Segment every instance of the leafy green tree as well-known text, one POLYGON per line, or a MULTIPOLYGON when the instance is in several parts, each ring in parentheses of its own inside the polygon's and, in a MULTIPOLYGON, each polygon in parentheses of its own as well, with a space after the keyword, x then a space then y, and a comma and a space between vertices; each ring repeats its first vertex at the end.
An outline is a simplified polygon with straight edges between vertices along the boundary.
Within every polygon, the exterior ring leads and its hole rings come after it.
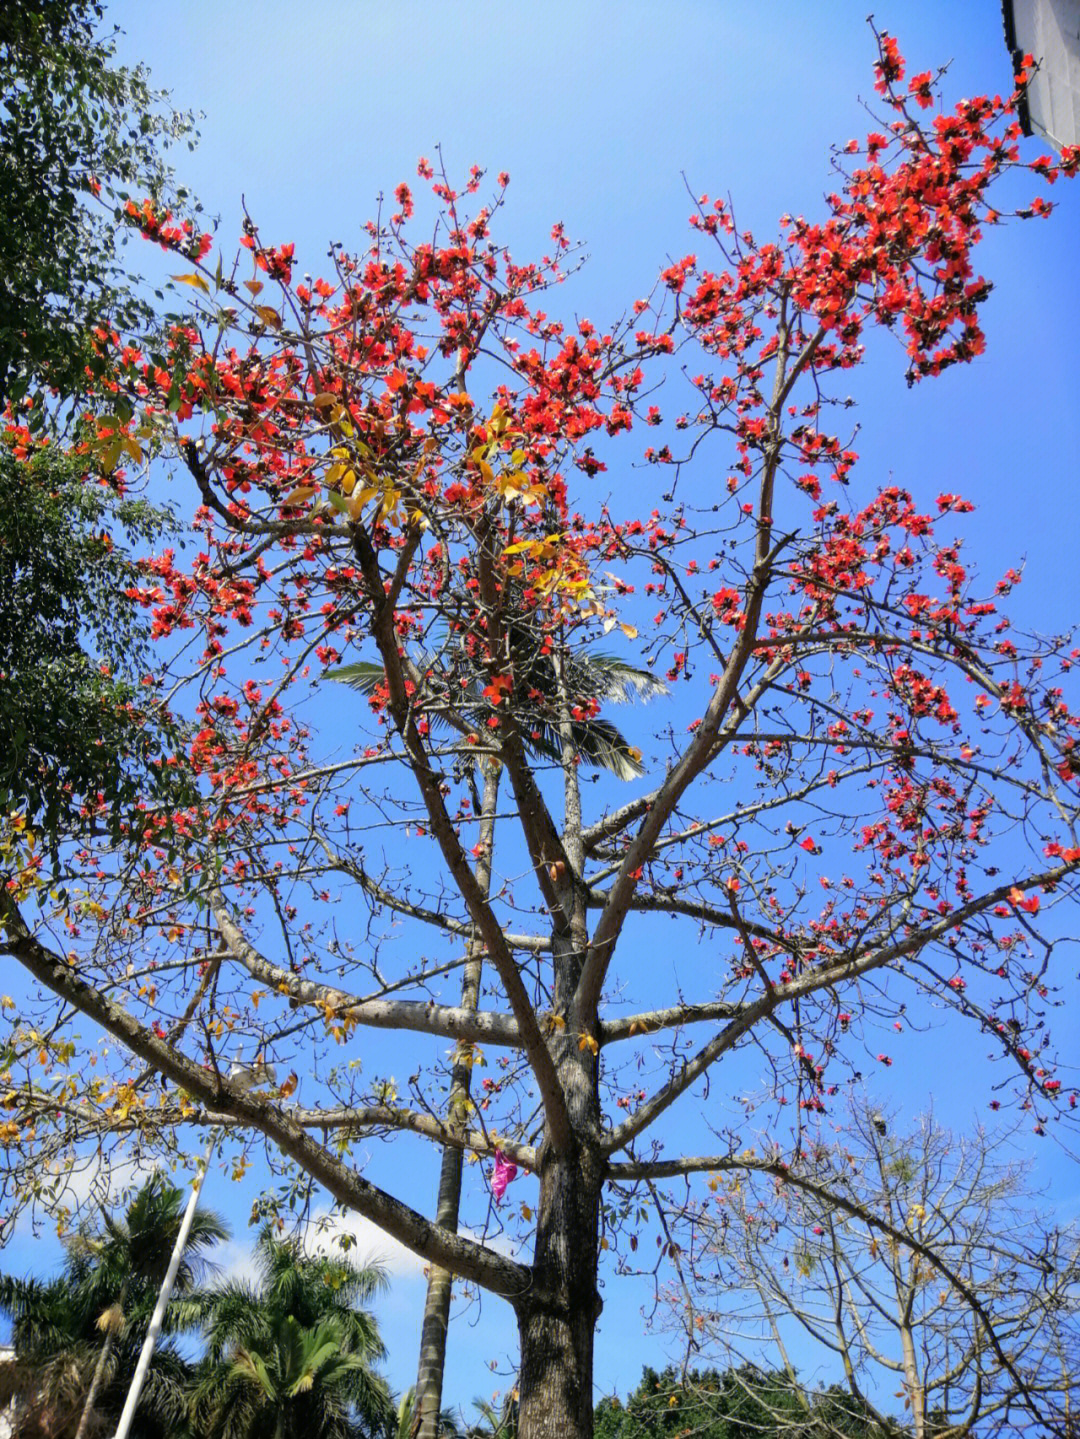
MULTIPOLYGON (((64 1271, 49 1282, 0 1275, 0 1308, 10 1319, 17 1366, 16 1439, 61 1439, 112 1432, 119 1416, 146 1327, 179 1230, 187 1200, 185 1192, 155 1175, 140 1189, 121 1217, 104 1211, 97 1225, 84 1227, 67 1239, 64 1271)), ((184 1421, 193 1374, 192 1366, 167 1343, 157 1349, 138 1412, 141 1433, 162 1437, 184 1421)), ((229 1233, 226 1224, 214 1213, 198 1209, 175 1287, 180 1294, 191 1289, 203 1271, 206 1249, 229 1233)), ((176 1310, 169 1317, 169 1328, 176 1328, 176 1310)))
POLYGON ((93 331, 102 325, 141 329, 150 320, 151 308, 120 263, 123 207, 129 195, 152 197, 160 210, 185 203, 186 194, 175 186, 162 154, 172 141, 192 135, 191 117, 178 115, 149 88, 145 71, 116 66, 113 37, 101 33, 104 6, 96 0, 8 0, 0 9, 0 408, 37 390, 32 423, 44 423, 42 385, 64 396, 81 394, 96 362, 93 331))
POLYGON ((784 1370, 764 1370, 750 1363, 721 1372, 714 1369, 693 1370, 680 1374, 670 1365, 661 1372, 646 1366, 639 1384, 623 1404, 615 1397, 605 1397, 596 1407, 595 1439, 709 1439, 761 1439, 781 1433, 791 1439, 889 1439, 905 1430, 877 1423, 863 1407, 839 1390, 808 1390, 784 1370))
POLYGON ((519 1411, 519 1395, 516 1386, 503 1396, 501 1404, 497 1405, 492 1401, 478 1396, 471 1402, 479 1417, 465 1430, 465 1439, 517 1439, 519 1411))
POLYGON ((0 814, 17 810, 38 824, 52 845, 61 836, 102 828, 116 834, 133 820, 138 800, 162 798, 170 771, 164 763, 171 733, 155 695, 139 684, 145 653, 145 619, 125 595, 141 579, 129 548, 161 541, 169 517, 143 500, 88 480, 86 460, 49 443, 25 455, 0 443, 0 728, 7 740, 0 750, 0 814))
POLYGON ((268 1226, 260 1233, 256 1251, 258 1283, 235 1281, 193 1296, 181 1311, 186 1323, 200 1322, 207 1339, 207 1358, 192 1407, 195 1431, 216 1439, 250 1439, 272 1432, 279 1439, 352 1439, 393 1432, 396 1420, 388 1389, 373 1367, 386 1355, 374 1317, 366 1307, 383 1288, 386 1280, 378 1265, 358 1265, 347 1258, 305 1254, 297 1240, 278 1239, 268 1226))
MULTIPOLYGON (((139 685, 145 618, 128 597, 135 576, 131 553, 160 539, 169 517, 142 502, 124 499, 117 452, 96 457, 82 432, 81 404, 101 366, 101 336, 108 332, 152 338, 156 323, 152 298, 122 259, 132 206, 148 197, 159 220, 188 205, 163 157, 171 143, 192 133, 190 117, 179 116, 149 87, 144 70, 120 68, 99 0, 8 0, 0 9, 0 732, 6 737, 0 764, 0 826, 14 812, 41 829, 54 855, 62 838, 102 824, 115 836, 130 829, 139 797, 155 798, 169 772, 156 761, 168 743, 159 708, 139 685), (42 443, 44 434, 61 430, 76 442, 72 453, 42 443)), ((177 215, 170 229, 195 255, 203 242, 190 219, 177 215)))
POLYGON ((209 1432, 224 1439, 257 1439, 272 1433, 275 1439, 348 1439, 365 1431, 355 1420, 353 1397, 355 1381, 366 1373, 367 1362, 362 1355, 348 1350, 345 1326, 339 1319, 327 1319, 308 1329, 291 1316, 278 1316, 269 1327, 260 1344, 240 1345, 232 1353, 224 1374, 214 1385, 220 1389, 211 1411, 209 1432))

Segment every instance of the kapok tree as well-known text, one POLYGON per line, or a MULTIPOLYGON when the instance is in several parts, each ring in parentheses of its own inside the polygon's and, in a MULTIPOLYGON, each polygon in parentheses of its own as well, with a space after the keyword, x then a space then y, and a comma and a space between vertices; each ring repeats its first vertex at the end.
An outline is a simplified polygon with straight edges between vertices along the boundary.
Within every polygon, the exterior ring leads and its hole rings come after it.
POLYGON ((104 334, 117 405, 86 450, 120 484, 121 447, 166 443, 192 481, 196 550, 148 559, 138 596, 152 611, 163 658, 146 683, 197 731, 170 763, 200 786, 199 804, 147 810, 132 852, 87 842, 71 854, 64 903, 49 900, 49 877, 9 835, 4 947, 45 989, 45 1017, 19 1013, 8 1050, 6 1139, 41 1191, 41 1159, 85 1155, 89 1139, 186 1146, 192 1127, 224 1124, 239 1145, 263 1138, 299 1175, 435 1264, 510 1303, 519 1326, 521 1434, 590 1434, 599 1265, 636 1248, 640 1201, 696 1174, 739 1173, 760 1130, 779 1180, 848 1073, 882 1047, 874 1032, 928 1006, 991 1034, 1038 1126, 1076 1103, 1047 1053, 1043 1012, 1052 984, 1037 926, 1076 890, 1079 753, 1066 687, 1069 645, 1014 634, 998 608, 1016 576, 980 588, 954 530, 971 506, 951 492, 926 505, 901 486, 860 488, 855 454, 830 427, 830 381, 850 387, 867 330, 902 335, 912 383, 982 351, 974 246, 1001 217, 990 196, 1011 171, 1075 174, 1080 156, 1020 161, 1015 94, 934 113, 930 74, 905 79, 895 40, 880 36, 881 128, 837 157, 842 176, 820 222, 787 217, 774 244, 737 233, 724 203, 702 200, 691 223, 716 262, 685 256, 614 329, 562 324, 541 309, 570 252, 560 229, 542 262, 519 265, 491 236, 503 194, 471 213, 479 171, 460 194, 422 163, 444 215, 430 238, 412 240, 409 188, 355 257, 335 247, 329 279, 295 278, 293 247, 269 245, 250 221, 231 269, 148 205, 131 217, 150 238, 189 255, 192 305, 164 354, 144 355, 104 334), (660 737, 626 759, 645 774, 625 796, 584 784, 582 724, 601 717, 593 658, 604 637, 671 686, 660 737), (353 1149, 373 1135, 456 1146, 476 1160, 464 1200, 472 1235, 424 1217, 414 1182, 396 1195, 363 1172, 353 1149), (606 488, 607 440, 655 425, 655 493, 641 506, 606 488), (517 1258, 474 1236, 515 1166, 539 1181, 518 1211, 517 1258), (71 1057, 71 1017, 90 1017, 115 1041, 93 1070, 71 1057), (474 1067, 491 1054, 490 1075, 447 1109, 441 1089, 454 1063, 474 1067), (694 1114, 719 1072, 755 1102, 694 1114), (344 665, 378 667, 365 698, 325 679, 344 665), (235 1056, 277 1066, 261 1088, 229 1078, 235 1056), (691 384, 685 413, 662 416, 657 384, 691 384), (377 1030, 392 1030, 399 1085, 377 1071, 377 1030), (475 1003, 458 1003, 461 955, 483 967, 475 1003), (676 981, 654 957, 680 935, 676 981))

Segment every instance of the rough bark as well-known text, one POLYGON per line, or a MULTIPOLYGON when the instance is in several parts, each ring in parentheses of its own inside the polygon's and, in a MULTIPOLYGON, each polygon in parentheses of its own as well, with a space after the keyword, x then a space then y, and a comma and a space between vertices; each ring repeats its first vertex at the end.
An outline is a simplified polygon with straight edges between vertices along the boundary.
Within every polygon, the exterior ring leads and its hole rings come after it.
POLYGON ((594 1152, 565 1157, 550 1152, 542 1169, 539 1220, 536 1241, 533 1288, 517 1305, 521 1357, 519 1431, 533 1439, 590 1439, 593 1432, 593 1338, 601 1303, 596 1283, 600 1186, 600 1157, 594 1152))
MULTIPOLYGON (((595 1009, 584 1011, 577 996, 587 944, 585 888, 571 870, 559 885, 559 910, 564 919, 553 931, 554 1009, 566 1022, 551 1044, 577 1143, 569 1153, 561 1152, 546 1138, 540 1152, 540 1190, 531 1288, 516 1304, 520 1339, 519 1432, 533 1439, 591 1439, 593 1428, 593 1352, 595 1327, 602 1305, 597 1285, 600 1201, 606 1165, 601 1142, 595 1009)), ((571 823, 564 841, 572 865, 580 849, 580 834, 571 823)))

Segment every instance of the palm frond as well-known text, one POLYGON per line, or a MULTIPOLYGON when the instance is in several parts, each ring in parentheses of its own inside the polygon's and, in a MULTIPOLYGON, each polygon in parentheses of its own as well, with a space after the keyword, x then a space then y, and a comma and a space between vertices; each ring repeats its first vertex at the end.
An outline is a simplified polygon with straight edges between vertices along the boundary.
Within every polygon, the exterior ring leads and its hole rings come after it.
POLYGON ((650 671, 642 669, 617 656, 602 652, 582 651, 573 656, 570 663, 568 679, 573 687, 612 703, 628 703, 636 699, 644 703, 667 693, 667 685, 650 671))
MULTIPOLYGON (((638 700, 646 702, 668 692, 663 680, 611 653, 583 651, 567 656, 564 672, 565 687, 575 698, 621 704, 638 700)), ((562 756, 562 740, 551 710, 559 689, 555 668, 549 656, 531 652, 517 657, 524 672, 518 676, 521 686, 544 697, 523 713, 527 743, 536 755, 557 763, 562 756)), ((610 721, 596 718, 572 723, 573 742, 582 760, 590 766, 607 770, 626 782, 644 775, 640 753, 610 721)), ((481 676, 464 676, 455 689, 453 706, 459 721, 479 730, 489 712, 484 705, 481 676)), ((379 663, 357 662, 324 671, 324 677, 343 684, 369 697, 384 680, 384 669, 379 663)), ((425 674, 437 660, 435 655, 424 653, 413 658, 417 670, 425 674)), ((449 723, 435 706, 424 712, 432 728, 449 723)))
POLYGON ((322 678, 345 684, 363 694, 370 695, 385 678, 385 672, 382 665, 366 662, 356 662, 350 664, 329 669, 323 671, 322 678))

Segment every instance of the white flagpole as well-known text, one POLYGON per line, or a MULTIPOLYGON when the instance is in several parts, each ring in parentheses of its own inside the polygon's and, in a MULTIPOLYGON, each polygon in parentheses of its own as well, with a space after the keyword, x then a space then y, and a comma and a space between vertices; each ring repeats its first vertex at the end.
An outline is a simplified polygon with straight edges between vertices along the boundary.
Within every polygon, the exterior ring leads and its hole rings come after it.
POLYGON ((167 1307, 190 1233, 200 1193, 219 1134, 216 1130, 212 1134, 195 1180, 168 1266, 115 1434, 115 1439, 127 1439, 159 1334, 162 1328, 167 1307))

